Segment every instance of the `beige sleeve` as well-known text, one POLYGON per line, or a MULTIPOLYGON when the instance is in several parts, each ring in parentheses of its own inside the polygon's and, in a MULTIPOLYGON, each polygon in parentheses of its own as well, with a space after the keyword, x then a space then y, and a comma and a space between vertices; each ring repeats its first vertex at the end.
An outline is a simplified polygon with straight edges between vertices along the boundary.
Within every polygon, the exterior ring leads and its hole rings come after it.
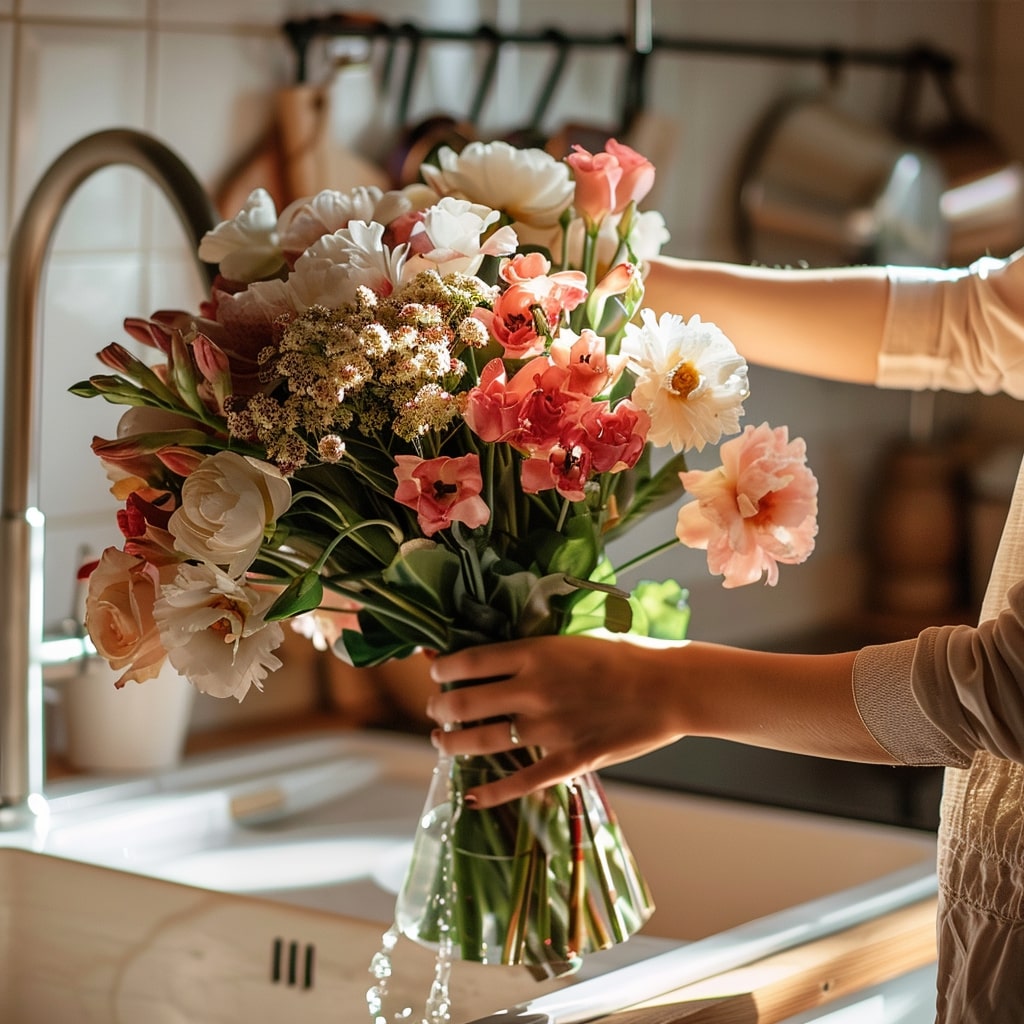
POLYGON ((906 765, 967 767, 971 759, 939 730, 924 713, 913 692, 914 660, 924 640, 920 639, 867 647, 858 653, 853 669, 853 690, 858 711, 865 726, 879 744, 892 755, 895 762, 906 765))
MULTIPOLYGON (((978 750, 1024 762, 1024 576, 1024 475, 1018 482, 978 627, 949 626, 927 629, 915 640, 865 648, 855 660, 853 686, 858 711, 873 737, 902 764, 966 766, 978 750)), ((965 271, 889 267, 890 293, 885 335, 879 357, 877 383, 882 387, 997 392, 1024 398, 1024 251, 1004 260, 984 258, 965 271)))
POLYGON ((958 392, 1005 393, 1018 398, 1024 397, 1024 249, 1006 259, 983 258, 967 269, 945 270, 904 267, 887 267, 890 289, 885 331, 878 359, 877 385, 888 388, 948 390, 958 392))

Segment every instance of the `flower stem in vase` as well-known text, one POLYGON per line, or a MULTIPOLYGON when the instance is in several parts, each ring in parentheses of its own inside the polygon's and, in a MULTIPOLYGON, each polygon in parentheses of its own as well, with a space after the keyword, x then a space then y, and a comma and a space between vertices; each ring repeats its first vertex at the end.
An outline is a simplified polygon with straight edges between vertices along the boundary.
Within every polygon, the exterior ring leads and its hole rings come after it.
POLYGON ((464 806, 463 795, 468 789, 500 778, 538 759, 539 750, 519 748, 498 755, 440 758, 415 841, 412 860, 395 912, 400 931, 419 943, 433 947, 447 937, 455 959, 485 964, 525 966, 538 978, 561 976, 577 970, 584 955, 626 940, 649 919, 654 906, 596 775, 585 775, 492 808, 476 810, 464 806))

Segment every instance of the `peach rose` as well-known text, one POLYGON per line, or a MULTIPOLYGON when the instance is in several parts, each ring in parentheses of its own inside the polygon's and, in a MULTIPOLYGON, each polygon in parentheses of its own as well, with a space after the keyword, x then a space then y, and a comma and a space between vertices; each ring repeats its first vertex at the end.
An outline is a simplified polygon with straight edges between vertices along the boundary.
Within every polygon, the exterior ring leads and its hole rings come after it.
MULTIPOLYGON (((153 615, 154 605, 160 594, 161 570, 142 559, 111 547, 105 550, 90 576, 86 602, 86 627, 97 652, 116 670, 127 669, 114 683, 120 689, 129 679, 139 683, 156 677, 162 668, 166 655, 153 615)), ((174 565, 163 569, 168 578, 173 575, 174 565)))

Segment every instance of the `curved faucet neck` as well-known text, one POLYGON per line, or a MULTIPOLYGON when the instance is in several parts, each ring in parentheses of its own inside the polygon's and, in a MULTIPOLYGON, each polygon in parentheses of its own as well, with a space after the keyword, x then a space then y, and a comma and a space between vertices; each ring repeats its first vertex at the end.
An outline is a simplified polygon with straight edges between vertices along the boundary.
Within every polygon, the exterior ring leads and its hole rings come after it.
MULTIPOLYGON (((5 570, 0 586, 0 828, 14 827, 31 815, 29 798, 43 789, 45 757, 42 717, 42 685, 37 648, 42 639, 42 517, 38 509, 39 442, 38 427, 41 297, 46 262, 58 222, 72 195, 91 174, 111 166, 136 167, 161 188, 177 213, 196 252, 201 238, 215 223, 215 213, 207 193, 190 170, 175 153, 154 137, 131 129, 112 129, 87 136, 64 151, 46 170, 28 200, 11 237, 6 316, 2 475, 0 481, 0 561, 5 570)), ((217 269, 200 261, 196 258, 205 282, 212 283, 217 269)))

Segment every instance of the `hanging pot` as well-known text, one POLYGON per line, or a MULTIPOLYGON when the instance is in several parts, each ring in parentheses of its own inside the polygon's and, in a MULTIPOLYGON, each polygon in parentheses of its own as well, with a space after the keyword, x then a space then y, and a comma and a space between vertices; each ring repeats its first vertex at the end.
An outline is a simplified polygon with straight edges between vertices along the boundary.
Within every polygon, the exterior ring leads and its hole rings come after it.
POLYGON ((421 46, 422 38, 418 31, 413 31, 410 37, 410 48, 398 111, 399 123, 406 126, 388 161, 393 187, 400 188, 420 180, 419 168, 424 163, 430 161, 443 146, 459 152, 470 142, 477 138, 477 125, 492 86, 500 53, 502 38, 492 29, 482 26, 477 33, 488 47, 482 70, 467 117, 460 120, 444 113, 432 114, 413 124, 406 123, 421 46))
POLYGON ((948 232, 939 206, 946 182, 937 160, 923 149, 909 145, 884 128, 856 118, 841 109, 829 90, 822 94, 786 98, 770 112, 757 131, 742 166, 737 199, 738 242, 746 259, 772 265, 836 266, 856 263, 933 265, 944 260, 948 232))
POLYGON ((940 203, 948 234, 947 262, 952 265, 965 265, 985 254, 1006 256, 1024 244, 1024 166, 1009 156, 1005 148, 985 125, 967 115, 954 86, 954 65, 948 60, 927 53, 910 66, 898 126, 902 136, 933 154, 947 181, 940 203), (919 125, 922 90, 928 79, 935 85, 945 108, 944 120, 923 130, 919 125))

